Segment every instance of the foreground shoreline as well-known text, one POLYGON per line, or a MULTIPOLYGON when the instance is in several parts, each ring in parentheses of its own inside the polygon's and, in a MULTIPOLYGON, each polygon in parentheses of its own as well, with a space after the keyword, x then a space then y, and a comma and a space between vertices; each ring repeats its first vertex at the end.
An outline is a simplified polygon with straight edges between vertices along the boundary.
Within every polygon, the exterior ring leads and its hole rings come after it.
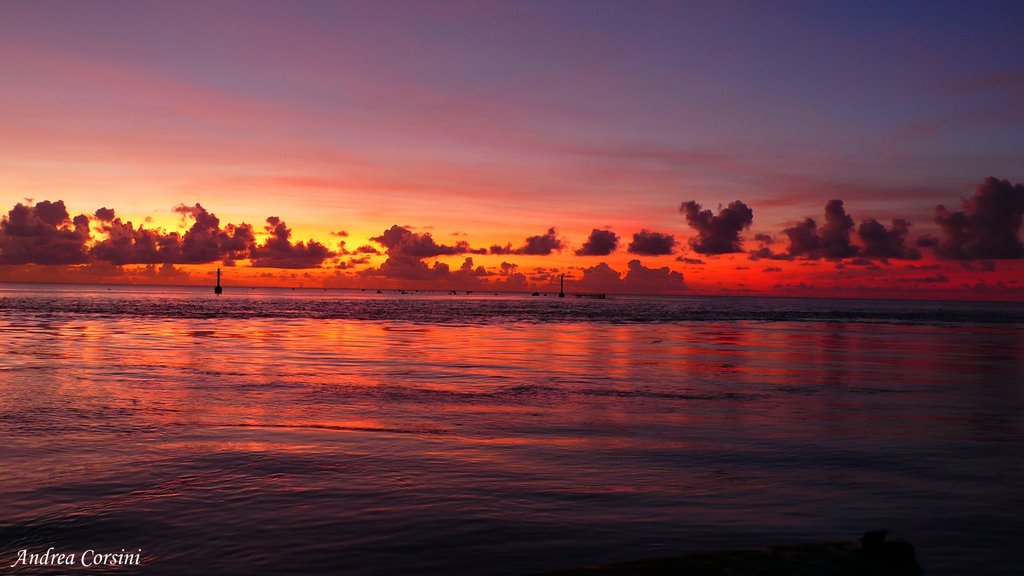
POLYGON ((859 541, 833 542, 779 546, 760 549, 702 553, 678 557, 669 557, 541 573, 536 576, 646 576, 674 574, 684 574, 688 576, 723 576, 727 575, 790 576, 918 576, 925 573, 917 562, 914 546, 902 540, 886 541, 886 531, 873 531, 865 534, 859 541))

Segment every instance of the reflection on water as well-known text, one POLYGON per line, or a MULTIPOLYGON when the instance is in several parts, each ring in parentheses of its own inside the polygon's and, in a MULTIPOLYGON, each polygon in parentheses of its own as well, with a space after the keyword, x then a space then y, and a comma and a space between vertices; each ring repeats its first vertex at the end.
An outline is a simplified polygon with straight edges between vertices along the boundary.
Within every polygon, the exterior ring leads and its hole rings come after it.
POLYGON ((1024 525, 1016 510, 1023 509, 1024 340, 1019 307, 956 305, 942 318, 943 307, 903 303, 833 304, 848 311, 829 317, 827 302, 625 299, 583 303, 513 297, 462 298, 256 293, 218 301, 185 289, 135 292, 52 288, 34 295, 18 288, 0 292, 0 441, 0 563, 11 564, 19 548, 112 551, 142 549, 145 572, 190 573, 514 574, 701 550, 852 537, 881 526, 913 541, 928 573, 1010 573, 1022 567, 1012 554, 1024 525), (657 321, 648 309, 665 310, 670 321, 657 321), (272 314, 268 310, 307 310, 309 314, 272 314))

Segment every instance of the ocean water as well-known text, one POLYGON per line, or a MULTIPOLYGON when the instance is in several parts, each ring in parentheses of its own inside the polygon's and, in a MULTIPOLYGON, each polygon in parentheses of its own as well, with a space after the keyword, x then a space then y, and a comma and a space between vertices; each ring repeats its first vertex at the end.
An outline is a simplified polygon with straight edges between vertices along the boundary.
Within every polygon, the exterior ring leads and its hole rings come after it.
POLYGON ((599 563, 776 544, 855 539, 867 530, 883 528, 913 543, 927 574, 1021 574, 1024 558, 1018 550, 1024 527, 1024 309, 1020 305, 834 300, 610 297, 604 300, 546 297, 229 289, 219 298, 207 288, 0 285, 0 565, 9 572, 40 573, 54 569, 7 570, 19 552, 141 551, 141 566, 116 573, 177 574, 526 574, 599 563))

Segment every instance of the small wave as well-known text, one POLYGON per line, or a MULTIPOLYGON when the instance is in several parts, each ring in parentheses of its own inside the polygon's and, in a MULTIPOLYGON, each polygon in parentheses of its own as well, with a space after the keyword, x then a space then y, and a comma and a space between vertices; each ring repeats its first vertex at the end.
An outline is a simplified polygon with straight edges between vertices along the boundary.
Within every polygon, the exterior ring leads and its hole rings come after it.
MULTIPOLYGON (((22 295, 0 297, 0 315, 7 312, 20 314, 8 322, 51 323, 57 316, 72 315, 99 318, 140 317, 178 319, 337 319, 393 322, 386 329, 396 331, 423 330, 415 324, 433 324, 471 327, 475 325, 518 323, 603 323, 756 322, 936 324, 1024 324, 1024 308, 1019 304, 947 302, 904 302, 861 300, 803 300, 760 298, 664 298, 624 297, 602 300, 573 300, 564 302, 508 297, 490 299, 449 297, 389 298, 373 299, 333 297, 277 297, 212 299, 142 295, 135 297, 121 293, 84 296, 67 293, 59 297, 22 295)), ((215 332, 201 330, 190 333, 197 338, 215 336, 215 332)))
POLYGON ((226 428, 284 429, 297 429, 326 430, 381 433, 398 434, 429 435, 445 435, 448 431, 436 428, 408 428, 343 425, 308 423, 283 424, 265 423, 209 423, 208 426, 226 428))

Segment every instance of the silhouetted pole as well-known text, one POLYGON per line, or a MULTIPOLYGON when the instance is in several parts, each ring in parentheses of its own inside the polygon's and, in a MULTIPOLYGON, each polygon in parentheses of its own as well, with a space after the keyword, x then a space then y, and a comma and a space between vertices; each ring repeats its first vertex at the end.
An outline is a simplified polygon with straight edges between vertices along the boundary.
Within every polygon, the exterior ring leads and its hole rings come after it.
POLYGON ((214 288, 214 293, 218 295, 222 293, 223 289, 220 282, 221 275, 221 271, 218 267, 217 272, 217 282, 215 287, 214 288))
POLYGON ((565 297, 564 288, 564 275, 563 273, 560 277, 560 287, 559 298, 563 298, 565 297))

